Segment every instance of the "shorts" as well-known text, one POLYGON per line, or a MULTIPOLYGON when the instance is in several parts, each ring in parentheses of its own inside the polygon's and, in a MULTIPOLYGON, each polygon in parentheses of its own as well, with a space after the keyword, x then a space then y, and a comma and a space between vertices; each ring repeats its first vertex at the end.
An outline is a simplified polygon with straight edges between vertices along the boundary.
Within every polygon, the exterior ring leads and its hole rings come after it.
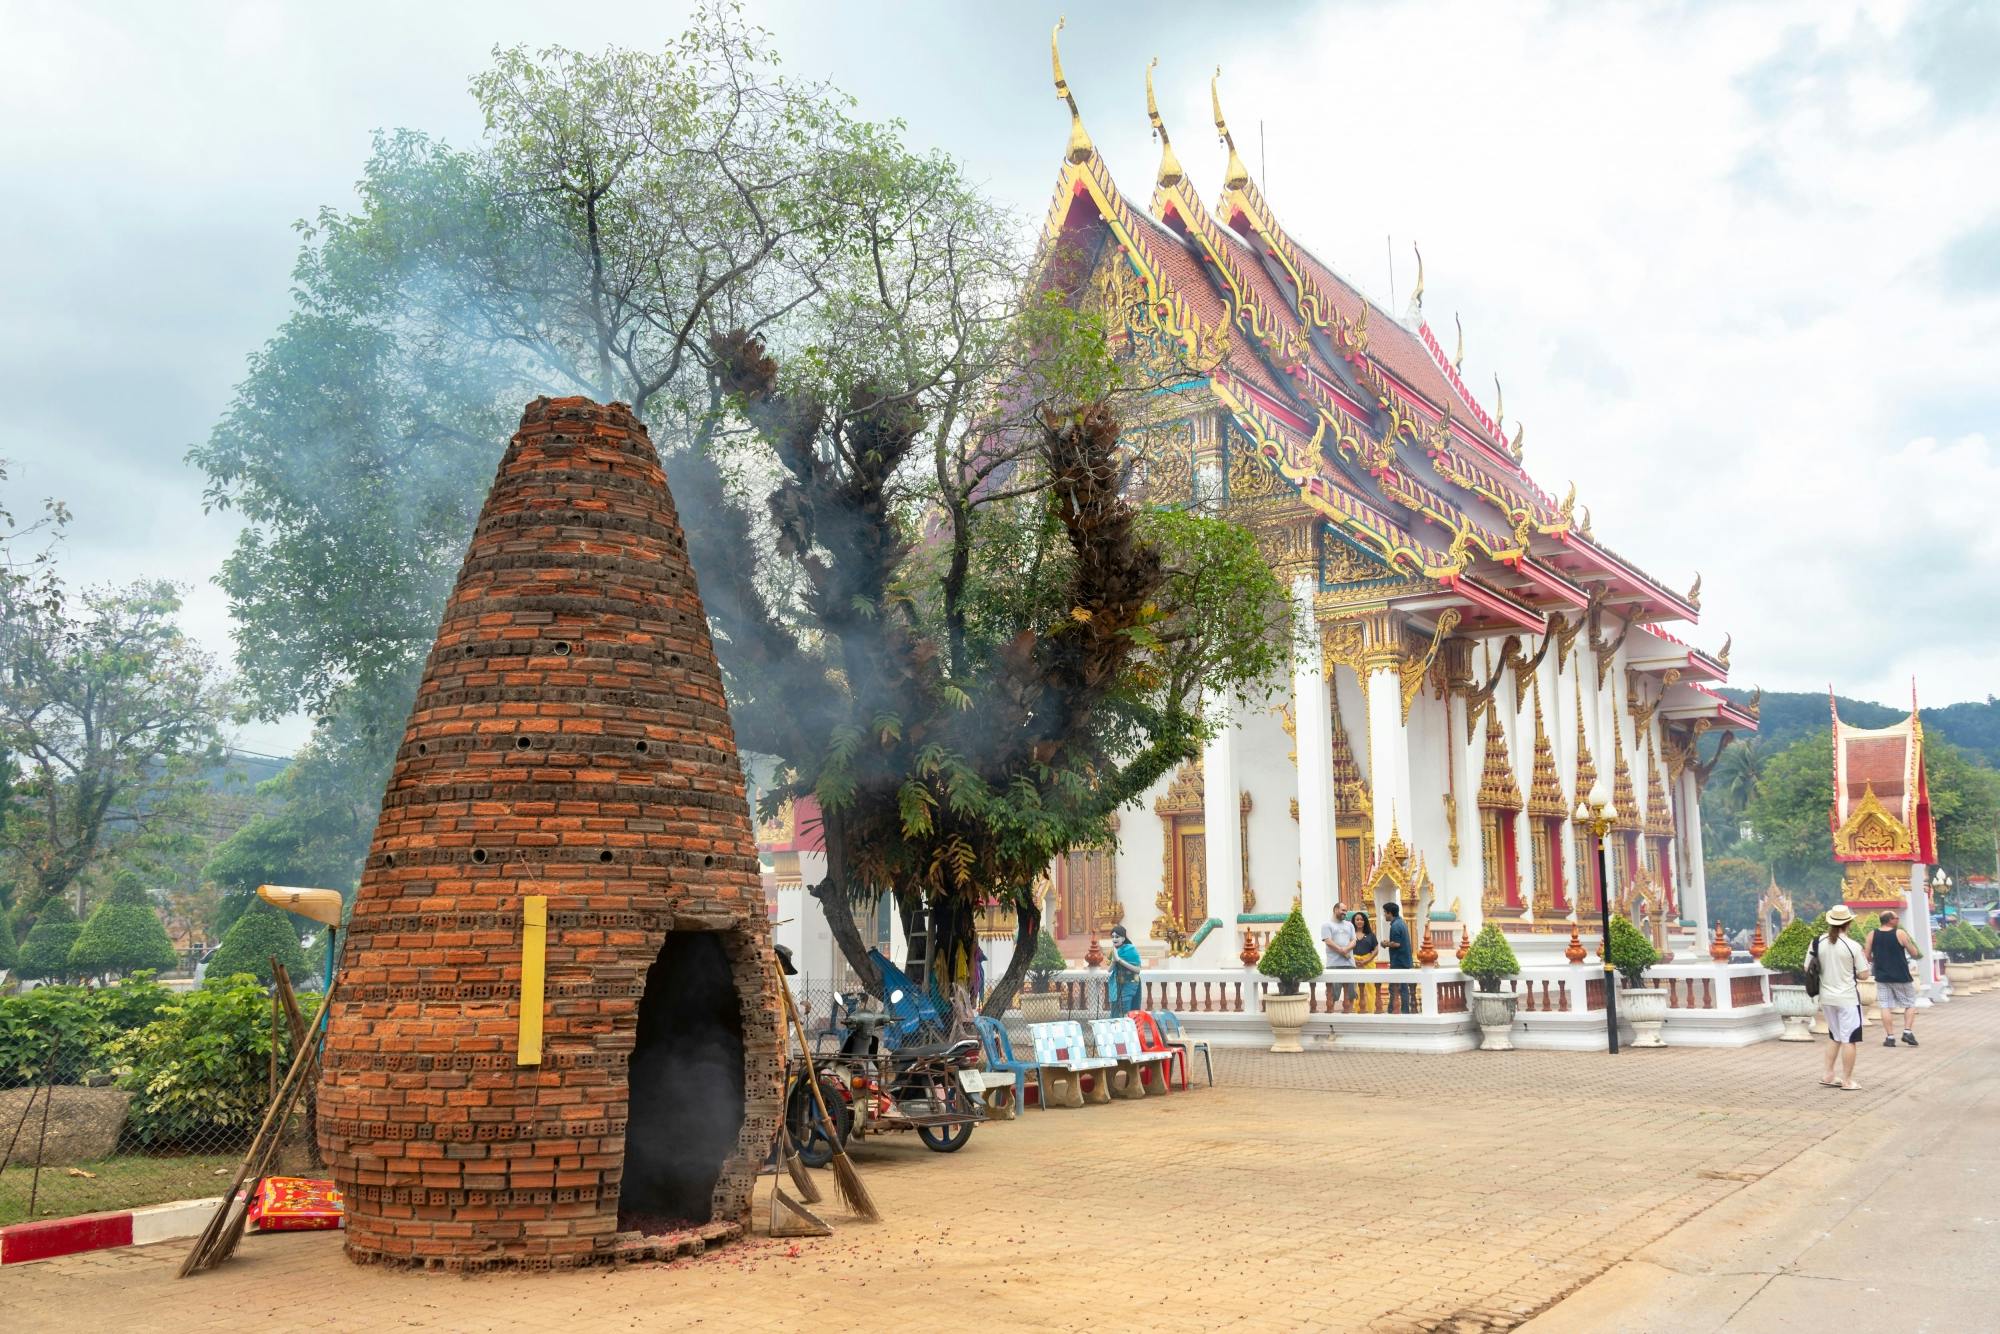
POLYGON ((1915 1009, 1918 1002, 1918 991, 1916 983, 1877 982, 1878 1005, 1883 1011, 1915 1009))
POLYGON ((1863 1029, 1863 1018, 1860 1006, 1856 1005, 1822 1005, 1822 1014, 1832 1041, 1838 1044, 1859 1043, 1863 1029))

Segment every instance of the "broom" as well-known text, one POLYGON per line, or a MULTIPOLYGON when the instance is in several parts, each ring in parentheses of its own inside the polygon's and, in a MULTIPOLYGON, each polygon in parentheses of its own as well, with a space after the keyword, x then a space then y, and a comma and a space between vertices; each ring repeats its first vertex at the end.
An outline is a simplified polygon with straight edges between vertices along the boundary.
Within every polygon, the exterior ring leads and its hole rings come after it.
MULTIPOLYGON (((316 1043, 301 1050, 293 1061, 246 1154, 214 1215, 201 1233, 176 1276, 183 1278, 216 1266, 233 1254, 247 1221, 247 1203, 237 1198, 247 1179, 261 1175, 276 1149, 278 1132, 309 1072, 317 1069, 319 1052, 316 1043)), ((315 1029, 323 1022, 335 990, 330 984, 312 1024, 315 1029)))
POLYGON ((833 1151, 831 1164, 839 1197, 852 1213, 866 1221, 880 1221, 881 1216, 844 1151, 818 1082, 803 1024, 797 1017, 789 990, 784 981, 782 970, 774 959, 773 966, 789 1026, 788 1033, 795 1030, 798 1036, 808 1084, 819 1112, 821 1124, 833 1151))
POLYGON ((788 1126, 781 1118, 779 1130, 779 1151, 784 1160, 786 1169, 796 1189, 807 1203, 821 1203, 822 1195, 803 1163, 797 1148, 790 1136, 788 1126))

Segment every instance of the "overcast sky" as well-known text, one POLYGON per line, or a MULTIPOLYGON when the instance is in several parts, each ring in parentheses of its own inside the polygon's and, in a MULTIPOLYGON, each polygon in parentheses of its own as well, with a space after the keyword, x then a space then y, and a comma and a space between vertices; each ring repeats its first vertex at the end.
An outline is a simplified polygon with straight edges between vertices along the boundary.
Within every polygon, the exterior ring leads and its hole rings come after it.
MULTIPOLYGON (((1914 674, 1931 704, 1987 695, 2000 654, 2000 207, 2000 5, 1975 3, 1098 5, 1073 3, 1064 62, 1088 128, 1128 194, 1148 198, 1156 156, 1144 119, 1143 69, 1155 54, 1162 112, 1199 193, 1215 196, 1223 163, 1209 123, 1207 79, 1218 62, 1231 129, 1286 228, 1380 301, 1407 301, 1415 241, 1426 256, 1426 314, 1448 347, 1454 311, 1465 321, 1468 385, 1505 381, 1508 419, 1526 423, 1529 468, 1557 494, 1574 478, 1601 539, 1676 588, 1704 574, 1700 644, 1733 632, 1736 682, 1898 700, 1914 674)), ((75 510, 64 564, 80 583, 165 575, 189 584, 188 629, 222 656, 232 651, 227 605, 210 581, 236 532, 228 516, 200 513, 201 478, 182 462, 286 310, 295 218, 350 199, 374 129, 408 125, 468 143, 478 130, 466 83, 496 43, 654 46, 682 26, 684 4, 78 4, 0 0, 0 192, 0 456, 16 460, 12 509, 57 494, 75 510)), ((750 4, 793 68, 849 88, 869 116, 905 120, 912 140, 954 152, 1031 226, 1039 226, 1068 130, 1048 79, 1047 40, 1055 5, 750 4)), ((299 720, 245 729, 245 745, 289 751, 306 730, 299 720)))

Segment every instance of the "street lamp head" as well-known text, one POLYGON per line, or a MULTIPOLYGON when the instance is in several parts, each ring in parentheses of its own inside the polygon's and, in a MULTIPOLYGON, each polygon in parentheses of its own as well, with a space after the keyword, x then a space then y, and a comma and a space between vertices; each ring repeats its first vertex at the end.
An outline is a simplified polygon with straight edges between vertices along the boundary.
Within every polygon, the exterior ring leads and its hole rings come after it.
POLYGON ((1593 809, 1610 812, 1612 796, 1609 784, 1602 775, 1598 775, 1590 791, 1588 799, 1593 809))

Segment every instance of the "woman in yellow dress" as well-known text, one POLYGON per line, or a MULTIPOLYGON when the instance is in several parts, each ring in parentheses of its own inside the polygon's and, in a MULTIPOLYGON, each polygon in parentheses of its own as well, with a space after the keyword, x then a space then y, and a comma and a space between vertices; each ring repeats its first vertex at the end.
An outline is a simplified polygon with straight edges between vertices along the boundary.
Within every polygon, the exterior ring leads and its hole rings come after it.
MULTIPOLYGON (((1356 969, 1369 969, 1375 965, 1379 943, 1368 914, 1364 911, 1356 911, 1350 919, 1356 931, 1352 958, 1356 969)), ((1381 984, 1363 984, 1356 987, 1357 993, 1354 1012, 1358 1014, 1373 1014, 1381 1011, 1381 984)))

